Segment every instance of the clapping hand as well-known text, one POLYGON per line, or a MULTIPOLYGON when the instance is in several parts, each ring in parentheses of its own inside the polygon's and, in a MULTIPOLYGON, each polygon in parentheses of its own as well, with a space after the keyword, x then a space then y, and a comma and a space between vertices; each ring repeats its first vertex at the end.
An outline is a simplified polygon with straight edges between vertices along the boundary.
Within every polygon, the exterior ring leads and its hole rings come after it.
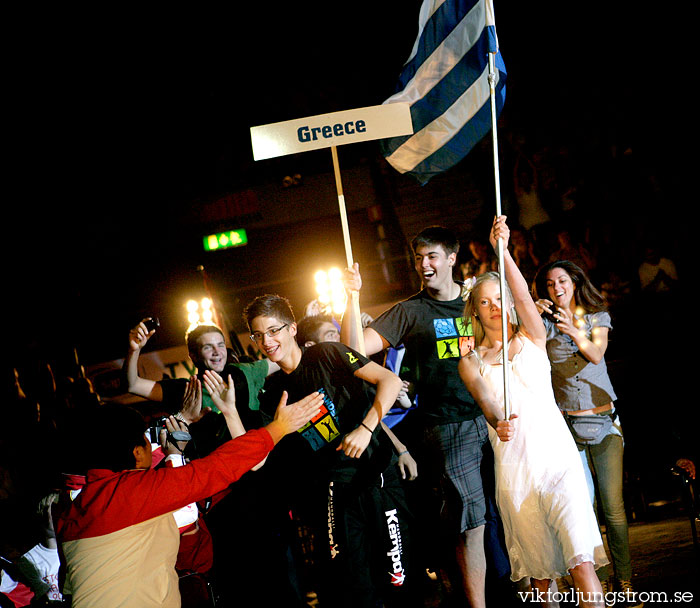
POLYGON ((217 373, 211 370, 206 370, 203 377, 204 384, 214 403, 221 412, 225 415, 234 413, 236 410, 236 405, 235 386, 232 378, 229 374, 226 384, 223 380, 217 373))
POLYGON ((204 415, 210 411, 210 408, 202 408, 202 389, 200 380, 195 375, 189 379, 183 398, 183 404, 180 413, 181 418, 189 424, 199 421, 204 415))

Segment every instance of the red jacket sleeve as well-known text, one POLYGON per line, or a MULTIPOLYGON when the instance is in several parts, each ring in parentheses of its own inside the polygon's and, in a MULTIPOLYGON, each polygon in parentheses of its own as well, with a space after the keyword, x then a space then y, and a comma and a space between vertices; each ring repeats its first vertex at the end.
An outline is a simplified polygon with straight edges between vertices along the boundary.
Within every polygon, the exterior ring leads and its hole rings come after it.
POLYGON ((275 445, 272 438, 266 429, 256 429, 224 444, 208 456, 182 467, 124 471, 116 473, 103 470, 88 471, 88 482, 65 514, 58 519, 57 533, 61 542, 104 535, 176 510, 192 502, 197 502, 222 490, 237 480, 265 457, 275 445))

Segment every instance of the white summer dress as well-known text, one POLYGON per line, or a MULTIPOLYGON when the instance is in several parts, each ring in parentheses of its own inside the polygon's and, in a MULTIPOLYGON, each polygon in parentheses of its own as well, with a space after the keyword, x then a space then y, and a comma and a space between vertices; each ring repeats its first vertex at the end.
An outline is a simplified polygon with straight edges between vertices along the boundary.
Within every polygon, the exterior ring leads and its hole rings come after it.
MULTIPOLYGON (((489 425, 489 435, 495 458, 496 498, 503 524, 511 568, 511 579, 515 581, 528 577, 539 579, 553 579, 567 575, 570 569, 585 562, 593 562, 596 568, 608 563, 598 525, 589 497, 583 467, 573 438, 556 404, 551 384, 550 365, 547 353, 522 334, 516 335, 523 348, 512 358, 509 385, 511 412, 519 415, 515 423, 515 438, 503 443, 489 425)), ((502 364, 487 365, 481 361, 480 371, 502 404, 504 388, 502 364)))

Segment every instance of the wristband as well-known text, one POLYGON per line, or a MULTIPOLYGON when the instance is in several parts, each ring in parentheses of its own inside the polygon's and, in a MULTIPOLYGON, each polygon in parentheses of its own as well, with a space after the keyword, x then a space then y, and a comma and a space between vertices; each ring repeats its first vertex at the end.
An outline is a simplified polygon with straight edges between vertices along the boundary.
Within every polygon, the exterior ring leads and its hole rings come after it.
POLYGON ((368 426, 363 423, 365 422, 361 422, 360 425, 361 426, 365 428, 367 430, 372 434, 373 434, 373 430, 368 427, 368 426))

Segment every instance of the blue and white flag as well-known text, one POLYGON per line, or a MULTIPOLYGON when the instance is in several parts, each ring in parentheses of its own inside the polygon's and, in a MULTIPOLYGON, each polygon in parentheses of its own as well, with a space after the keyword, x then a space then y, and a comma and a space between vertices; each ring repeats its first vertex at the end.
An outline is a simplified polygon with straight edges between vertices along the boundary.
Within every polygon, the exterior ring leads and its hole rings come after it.
POLYGON ((397 92, 383 103, 406 102, 410 104, 414 134, 380 140, 383 155, 391 165, 401 173, 409 173, 424 185, 432 177, 454 166, 491 130, 491 115, 488 58, 488 53, 495 53, 496 99, 497 115, 500 114, 505 98, 505 66, 498 49, 492 0, 424 0, 420 11, 418 36, 410 56, 400 75, 397 92))

